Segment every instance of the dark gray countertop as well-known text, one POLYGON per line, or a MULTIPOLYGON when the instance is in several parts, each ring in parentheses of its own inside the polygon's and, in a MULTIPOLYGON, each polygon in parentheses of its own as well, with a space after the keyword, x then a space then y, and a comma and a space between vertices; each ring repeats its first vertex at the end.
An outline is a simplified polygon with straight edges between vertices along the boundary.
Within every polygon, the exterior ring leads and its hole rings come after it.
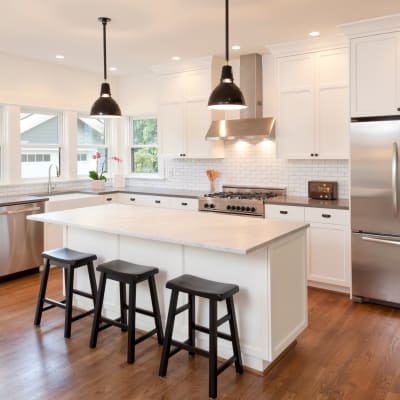
POLYGON ((342 209, 349 210, 349 200, 345 199, 331 200, 319 200, 311 199, 307 197, 295 196, 281 196, 273 198, 267 200, 265 204, 275 204, 282 205, 299 206, 321 208, 342 209))
POLYGON ((0 207, 6 206, 23 204, 32 203, 49 200, 49 198, 45 196, 28 196, 24 195, 22 196, 10 196, 0 197, 0 207))

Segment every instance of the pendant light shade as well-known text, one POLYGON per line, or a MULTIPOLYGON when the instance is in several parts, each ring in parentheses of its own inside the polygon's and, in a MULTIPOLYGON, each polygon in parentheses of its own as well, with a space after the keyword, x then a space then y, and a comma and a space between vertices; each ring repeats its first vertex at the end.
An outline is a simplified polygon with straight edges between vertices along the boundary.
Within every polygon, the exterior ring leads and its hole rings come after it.
POLYGON ((111 92, 109 83, 107 81, 107 71, 106 48, 106 25, 112 19, 104 17, 101 17, 97 19, 102 23, 103 27, 103 57, 104 77, 104 81, 101 86, 100 97, 96 100, 91 109, 90 115, 94 117, 103 118, 117 118, 121 117, 121 111, 118 105, 115 101, 111 96, 111 92))
POLYGON ((208 108, 219 110, 227 110, 247 108, 244 97, 239 87, 234 82, 232 68, 229 64, 229 0, 225 0, 225 53, 226 65, 223 66, 219 85, 214 89, 209 98, 208 104, 208 108))

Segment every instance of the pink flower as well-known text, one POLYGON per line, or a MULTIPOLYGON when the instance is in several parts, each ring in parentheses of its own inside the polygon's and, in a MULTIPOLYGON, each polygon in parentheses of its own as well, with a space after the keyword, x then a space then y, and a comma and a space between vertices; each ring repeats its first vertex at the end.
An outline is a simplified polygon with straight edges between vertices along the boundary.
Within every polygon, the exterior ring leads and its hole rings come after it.
POLYGON ((117 156, 114 156, 110 157, 110 159, 118 162, 118 163, 122 162, 122 159, 117 156))

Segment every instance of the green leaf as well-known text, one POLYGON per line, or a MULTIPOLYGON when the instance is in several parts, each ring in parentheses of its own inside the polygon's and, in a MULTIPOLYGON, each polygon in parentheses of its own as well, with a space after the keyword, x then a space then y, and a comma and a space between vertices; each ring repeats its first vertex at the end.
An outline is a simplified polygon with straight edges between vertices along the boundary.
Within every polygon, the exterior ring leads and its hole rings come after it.
POLYGON ((89 177, 94 180, 99 180, 99 177, 97 171, 92 170, 90 171, 89 172, 89 177))

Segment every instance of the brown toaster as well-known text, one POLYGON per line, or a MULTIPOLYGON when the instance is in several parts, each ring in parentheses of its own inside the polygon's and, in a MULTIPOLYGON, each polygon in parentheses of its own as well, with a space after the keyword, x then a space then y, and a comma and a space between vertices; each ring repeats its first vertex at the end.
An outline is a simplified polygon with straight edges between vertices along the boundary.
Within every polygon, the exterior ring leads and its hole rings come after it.
POLYGON ((338 183, 333 181, 308 181, 308 195, 310 199, 332 200, 337 199, 338 183))

